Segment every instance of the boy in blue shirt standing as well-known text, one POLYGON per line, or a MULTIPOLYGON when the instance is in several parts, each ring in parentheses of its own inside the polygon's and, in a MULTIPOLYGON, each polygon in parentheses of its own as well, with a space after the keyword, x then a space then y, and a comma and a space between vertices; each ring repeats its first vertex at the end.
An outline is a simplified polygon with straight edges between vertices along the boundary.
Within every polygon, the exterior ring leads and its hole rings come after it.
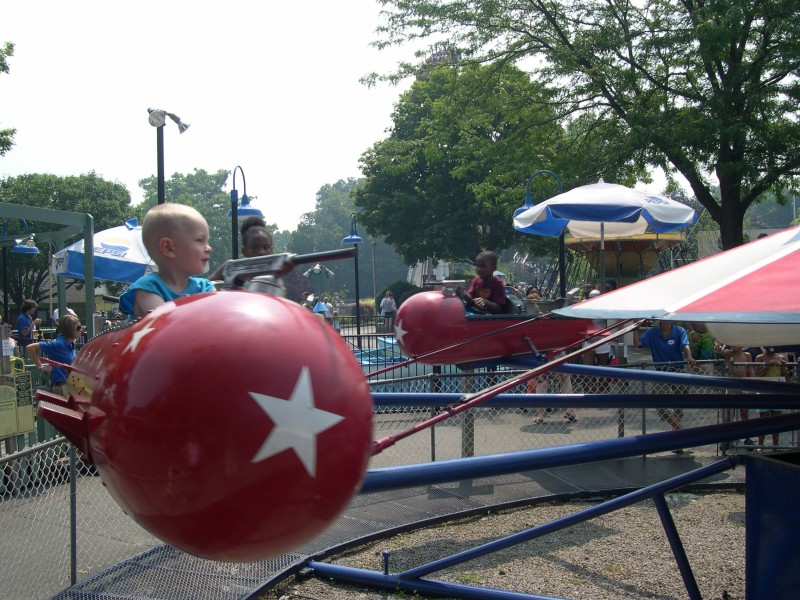
MULTIPOLYGON (((688 335, 685 329, 673 324, 669 321, 661 320, 658 327, 649 327, 641 337, 635 331, 635 346, 640 347, 649 347, 656 370, 674 372, 682 371, 685 362, 692 366, 697 364, 692 356, 688 335)), ((661 419, 670 425, 673 430, 678 430, 682 428, 683 409, 659 409, 658 414, 661 419)))
POLYGON ((71 365, 75 357, 76 352, 75 341, 81 336, 83 328, 78 318, 73 315, 65 315, 58 320, 57 327, 57 338, 53 341, 43 341, 27 345, 27 351, 29 356, 39 370, 44 373, 50 373, 51 391, 62 396, 67 397, 65 386, 68 374, 64 368, 41 363, 39 351, 47 358, 66 365, 71 365))

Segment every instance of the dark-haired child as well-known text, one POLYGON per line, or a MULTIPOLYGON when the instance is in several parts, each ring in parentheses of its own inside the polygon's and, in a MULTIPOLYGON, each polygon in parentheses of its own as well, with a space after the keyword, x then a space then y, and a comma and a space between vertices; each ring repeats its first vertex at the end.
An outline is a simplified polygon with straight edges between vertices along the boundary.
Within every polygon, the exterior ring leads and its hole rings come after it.
POLYGON ((489 251, 483 251, 476 256, 476 276, 472 281, 467 292, 470 305, 481 311, 485 311, 494 314, 503 313, 507 301, 504 282, 498 277, 494 276, 498 261, 496 253, 489 251))

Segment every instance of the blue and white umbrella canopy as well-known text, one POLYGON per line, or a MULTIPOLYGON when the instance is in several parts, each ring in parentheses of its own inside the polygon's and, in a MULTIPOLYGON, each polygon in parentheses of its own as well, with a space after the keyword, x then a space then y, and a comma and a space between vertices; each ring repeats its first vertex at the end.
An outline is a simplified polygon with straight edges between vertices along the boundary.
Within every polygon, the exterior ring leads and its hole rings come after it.
POLYGON ((620 185, 601 182, 578 187, 523 210, 514 217, 514 227, 519 231, 541 235, 558 236, 567 227, 574 238, 620 238, 645 233, 648 227, 656 233, 662 233, 690 225, 696 221, 695 211, 690 207, 666 197, 640 191, 620 185))
POLYGON ((622 185, 601 182, 578 187, 535 205, 518 209, 513 219, 515 229, 527 233, 551 236, 559 236, 567 227, 573 237, 581 239, 600 239, 599 268, 601 283, 605 288, 605 239, 624 238, 645 233, 648 228, 657 233, 665 233, 694 223, 697 218, 695 211, 690 207, 666 197, 636 190, 622 185))
MULTIPOLYGON (((95 233, 93 237, 94 275, 95 280, 114 281, 132 283, 146 273, 157 269, 144 247, 142 240, 141 227, 137 225, 136 219, 131 219, 123 225, 95 233)), ((84 241, 80 240, 53 255, 53 269, 56 274, 81 279, 85 279, 84 264, 84 241)))

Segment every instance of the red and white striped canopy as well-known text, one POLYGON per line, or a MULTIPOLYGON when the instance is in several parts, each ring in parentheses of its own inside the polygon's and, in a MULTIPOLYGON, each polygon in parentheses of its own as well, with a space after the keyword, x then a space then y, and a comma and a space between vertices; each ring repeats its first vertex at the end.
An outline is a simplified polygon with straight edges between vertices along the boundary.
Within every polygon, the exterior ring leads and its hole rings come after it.
POLYGON ((800 226, 788 229, 657 276, 557 311, 564 316, 607 319, 642 318, 704 322, 717 340, 733 345, 800 345, 800 226))

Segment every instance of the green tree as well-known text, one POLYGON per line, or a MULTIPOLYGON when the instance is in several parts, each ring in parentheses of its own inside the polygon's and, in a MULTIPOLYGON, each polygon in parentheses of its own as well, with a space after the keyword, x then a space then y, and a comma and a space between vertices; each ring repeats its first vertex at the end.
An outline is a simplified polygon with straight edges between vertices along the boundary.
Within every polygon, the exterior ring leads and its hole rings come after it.
MULTIPOLYGON (((2 156, 12 148, 13 144, 13 137, 17 130, 10 128, 0 129, 0 156, 2 156)), ((7 42, 0 46, 0 74, 7 73, 9 72, 9 66, 7 58, 13 56, 14 46, 11 42, 7 42)))
MULTIPOLYGON (((287 249, 291 252, 302 254, 342 248, 342 238, 349 234, 352 216, 355 206, 352 195, 359 185, 357 180, 350 178, 322 186, 318 192, 314 211, 304 214, 296 230, 290 234, 287 249)), ((359 234, 365 241, 359 248, 359 285, 362 298, 372 294, 373 263, 372 254, 374 244, 376 290, 399 277, 405 277, 407 268, 391 246, 380 239, 370 239, 362 223, 357 223, 359 234)), ((349 297, 354 297, 355 273, 352 260, 331 262, 326 265, 336 274, 330 279, 312 273, 309 280, 316 290, 328 292, 342 292, 349 297)))
MULTIPOLYGON (((32 174, 10 177, 0 180, 0 201, 20 205, 91 214, 94 218, 94 229, 98 231, 123 224, 133 213, 129 192, 122 184, 106 181, 92 172, 84 175, 63 177, 47 174, 32 174)), ((48 252, 44 251, 34 256, 9 254, 9 277, 7 288, 10 300, 17 306, 27 297, 40 302, 48 296, 49 290, 46 286, 48 274, 48 252)), ((8 235, 15 235, 24 233, 24 225, 18 221, 7 221, 8 235)), ((31 232, 50 231, 53 225, 32 223, 28 224, 31 232)), ((68 285, 79 285, 73 279, 68 285)))
POLYGON ((520 69, 506 65, 486 66, 449 64, 440 60, 428 64, 409 90, 400 97, 393 114, 393 125, 389 137, 376 143, 362 155, 361 162, 366 181, 356 194, 356 203, 361 209, 359 217, 373 233, 384 235, 409 264, 430 258, 441 260, 472 260, 481 249, 508 248, 517 237, 510 224, 513 210, 521 205, 523 184, 532 170, 556 162, 558 145, 563 136, 554 111, 542 105, 547 101, 547 92, 520 69))
MULTIPOLYGON (((193 173, 184 174, 175 173, 165 181, 165 201, 191 206, 200 212, 208 223, 212 250, 210 260, 211 270, 231 258, 231 220, 227 215, 230 208, 230 193, 225 191, 226 183, 230 175, 230 171, 220 170, 210 173, 202 169, 194 169, 193 173)), ((144 193, 144 202, 137 206, 141 220, 149 209, 157 204, 157 178, 153 176, 138 181, 144 193)))
MULTIPOLYGON (((501 64, 531 57, 537 80, 554 90, 552 104, 564 113, 589 118, 593 128, 608 128, 610 122, 619 128, 617 158, 627 160, 632 155, 687 179, 695 196, 720 226, 724 249, 743 243, 742 227, 745 210, 767 191, 784 189, 800 165, 800 79, 800 15, 795 2, 784 0, 731 0, 727 2, 649 0, 633 3, 626 0, 532 0, 441 2, 426 0, 383 0, 386 19, 378 46, 402 44, 412 40, 433 40, 432 51, 446 45, 468 62, 501 64)), ((394 77, 426 71, 426 63, 401 66, 394 77)))

